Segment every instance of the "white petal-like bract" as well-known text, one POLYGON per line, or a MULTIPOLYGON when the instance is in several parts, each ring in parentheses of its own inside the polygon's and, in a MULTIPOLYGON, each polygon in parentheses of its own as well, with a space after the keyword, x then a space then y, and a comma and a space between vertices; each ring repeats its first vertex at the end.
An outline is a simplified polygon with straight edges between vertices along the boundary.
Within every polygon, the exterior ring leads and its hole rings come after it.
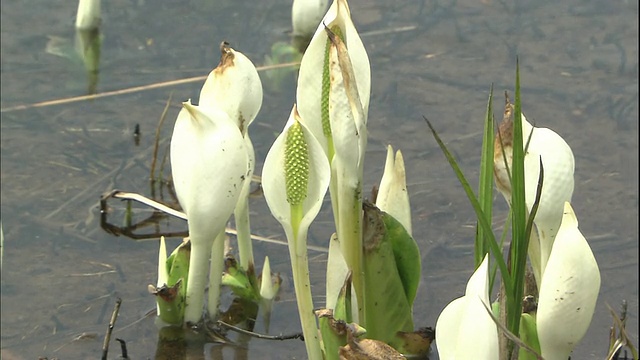
POLYGON ((579 229, 577 220, 570 203, 566 202, 564 208, 564 214, 560 228, 556 236, 546 269, 543 275, 539 296, 537 314, 537 327, 541 350, 541 355, 547 360, 566 360, 573 349, 585 334, 590 324, 599 292, 601 280, 598 265, 589 245, 579 229))
POLYGON ((187 305, 185 311, 185 322, 197 322, 202 318, 204 297, 212 245, 215 237, 223 230, 235 207, 248 172, 247 151, 243 136, 236 125, 225 112, 214 107, 204 107, 194 106, 189 101, 184 103, 175 124, 171 141, 170 155, 174 187, 179 201, 187 217, 191 244, 191 256, 187 286, 187 305))
POLYGON ((464 296, 454 300, 441 312, 436 324, 436 340, 439 358, 443 360, 490 359, 498 359, 498 336, 497 327, 487 310, 490 306, 489 297, 488 253, 481 264, 468 281, 464 296))

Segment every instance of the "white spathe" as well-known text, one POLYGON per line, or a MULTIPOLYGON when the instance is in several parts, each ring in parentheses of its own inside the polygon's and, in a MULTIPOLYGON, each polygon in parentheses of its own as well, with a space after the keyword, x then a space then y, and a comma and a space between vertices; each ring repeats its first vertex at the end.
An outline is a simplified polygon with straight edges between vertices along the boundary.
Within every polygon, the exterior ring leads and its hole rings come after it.
POLYGON ((309 275, 307 249, 307 234, 310 225, 319 212, 330 181, 330 168, 325 154, 319 142, 301 121, 295 105, 284 129, 274 142, 266 157, 263 168, 262 179, 263 192, 271 213, 280 223, 284 229, 287 238, 299 315, 304 336, 308 356, 310 360, 319 360, 323 358, 315 317, 309 275))
POLYGON ((366 119, 359 93, 353 65, 345 44, 338 35, 330 32, 329 37, 330 42, 329 49, 329 66, 330 88, 328 101, 329 118, 335 155, 334 160, 338 160, 344 169, 332 164, 332 168, 338 171, 344 170, 344 174, 337 173, 343 185, 354 187, 362 180, 359 175, 362 170, 367 141, 366 119))
POLYGON ((225 112, 214 107, 201 107, 192 105, 188 100, 178 115, 171 140, 171 161, 173 181, 177 197, 187 217, 191 244, 191 257, 187 287, 187 304, 185 312, 185 322, 197 322, 201 319, 203 311, 204 295, 212 247, 214 239, 223 230, 236 204, 248 171, 247 152, 243 136, 236 125, 225 112))
POLYGON ((266 157, 262 174, 262 186, 265 199, 273 215, 282 225, 289 239, 293 239, 291 206, 287 201, 287 192, 285 178, 285 164, 286 138, 288 129, 296 122, 300 123, 308 146, 309 164, 308 191, 302 205, 303 217, 299 227, 298 237, 296 241, 304 237, 304 246, 299 246, 298 251, 306 253, 306 233, 311 223, 318 213, 327 190, 330 178, 330 168, 327 160, 318 141, 300 119, 295 104, 290 116, 282 132, 277 138, 271 147, 266 157))
POLYGON ((263 299, 267 300, 271 300, 277 295, 278 288, 273 285, 270 264, 268 256, 265 256, 261 277, 260 291, 260 295, 263 299))
POLYGON ((557 233, 545 272, 543 276, 539 294, 537 313, 537 328, 541 349, 541 354, 545 360, 566 360, 576 345, 584 336, 590 324, 595 308, 601 282, 599 269, 595 258, 587 241, 578 228, 578 222, 570 203, 566 201, 561 226, 557 233))
MULTIPOLYGON (((334 0, 321 22, 318 26, 313 37, 302 58, 299 72, 296 97, 298 109, 303 122, 316 137, 321 144, 327 155, 329 154, 328 135, 326 131, 329 124, 325 122, 323 131, 323 120, 322 116, 323 110, 323 95, 328 96, 329 84, 329 73, 324 73, 327 48, 330 44, 325 26, 330 29, 336 25, 341 30, 350 60, 355 84, 350 85, 357 89, 358 95, 364 118, 365 124, 367 118, 371 87, 371 79, 369 59, 363 44, 351 19, 349 7, 346 0, 334 0), (323 81, 325 87, 323 91, 323 81)), ((328 98, 326 98, 324 103, 327 104, 328 98)))
POLYGON ((326 11, 328 0, 293 0, 292 9, 292 19, 293 35, 296 36, 306 37, 310 38, 320 23, 326 11))
MULTIPOLYGON (((574 173, 575 163, 572 150, 563 138, 551 129, 545 128, 533 127, 522 113, 522 122, 523 144, 526 148, 528 140, 524 161, 525 189, 525 200, 529 212, 535 201, 540 171, 540 159, 542 160, 544 175, 542 191, 539 206, 534 221, 536 232, 532 233, 529 250, 529 254, 536 279, 539 285, 551 251, 556 234, 560 226, 565 202, 571 201, 574 185, 574 173)), ((496 146, 496 154, 494 160, 494 167, 497 187, 509 204, 511 200, 511 186, 500 148, 496 146)), ((504 150, 510 167, 512 163, 512 149, 510 144, 504 150)), ((510 143, 511 139, 503 139, 503 141, 510 143)))
POLYGON ((167 257, 166 244, 164 236, 161 236, 159 244, 158 267, 158 276, 157 287, 159 288, 167 284, 169 276, 166 263, 167 261, 167 257))
POLYGON ((401 151, 399 150, 394 154, 392 146, 388 144, 387 151, 387 155, 383 174, 377 196, 376 202, 376 206, 383 211, 391 215, 402 224, 407 232, 411 235, 412 231, 411 211, 408 192, 407 190, 405 165, 401 151))
POLYGON ((199 101, 199 107, 215 107, 226 112, 241 130, 242 134, 246 136, 248 127, 255 118, 261 107, 263 99, 263 91, 261 81, 256 68, 249 58, 242 53, 231 48, 228 43, 224 42, 220 45, 221 53, 220 64, 210 72, 200 92, 199 101))
POLYGON ((101 22, 101 11, 100 0, 79 0, 76 19, 75 28, 83 30, 89 30, 93 29, 98 28, 101 22))
POLYGON ((464 296, 456 299, 447 305, 438 318, 436 325, 436 341, 439 358, 443 360, 498 359, 499 349, 497 327, 487 310, 491 308, 489 300, 488 253, 481 264, 468 281, 464 296))
MULTIPOLYGON (((248 156, 248 162, 249 170, 246 177, 251 178, 255 167, 255 155, 254 148, 248 133, 248 127, 253 122, 261 107, 263 99, 263 93, 261 81, 258 72, 251 60, 242 53, 231 48, 227 42, 222 42, 220 46, 221 53, 220 62, 217 67, 210 72, 201 90, 199 100, 199 107, 214 107, 225 111, 236 124, 244 137, 248 156)), ((248 197, 250 192, 250 181, 246 181, 244 185, 234 213, 238 244, 239 258, 242 268, 247 269, 254 263, 250 234, 250 226, 248 197)))

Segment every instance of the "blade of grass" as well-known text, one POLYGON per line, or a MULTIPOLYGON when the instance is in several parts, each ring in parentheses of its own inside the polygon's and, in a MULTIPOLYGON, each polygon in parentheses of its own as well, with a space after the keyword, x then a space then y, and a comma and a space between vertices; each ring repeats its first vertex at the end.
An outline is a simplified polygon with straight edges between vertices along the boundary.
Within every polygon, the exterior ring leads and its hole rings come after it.
MULTIPOLYGON (((505 223, 500 239, 499 246, 502 252, 504 249, 504 245, 509 229, 510 229, 511 217, 512 216, 511 211, 509 211, 505 223)), ((493 289, 493 285, 495 282, 495 277, 497 273, 497 268, 498 268, 496 264, 492 264, 490 271, 490 277, 489 282, 490 280, 490 289, 493 289)))
MULTIPOLYGON (((525 198, 526 191, 525 186, 524 162, 525 152, 523 144, 521 99, 519 69, 519 62, 517 62, 516 73, 514 116, 511 176, 511 185, 512 191, 511 195, 512 227, 512 239, 509 257, 511 261, 509 265, 511 273, 512 287, 513 292, 508 292, 507 303, 507 326, 513 334, 518 335, 519 333, 524 285, 526 274, 526 264, 530 235, 533 228, 533 222, 539 204, 544 175, 542 162, 540 158, 540 170, 535 200, 529 215, 525 198)), ((527 147, 531 136, 527 140, 527 147)))
POLYGON ((478 200, 462 172, 453 156, 449 151, 427 118, 423 116, 429 127, 435 139, 440 147, 462 186, 476 214, 479 223, 483 231, 488 237, 488 244, 493 256, 497 263, 500 270, 507 293, 511 293, 512 287, 511 275, 508 270, 501 251, 493 235, 490 221, 486 216, 478 200))
MULTIPOLYGON (((507 326, 510 331, 517 336, 519 333, 519 327, 523 289, 524 272, 522 271, 526 268, 525 264, 520 263, 521 256, 517 255, 528 252, 528 248, 524 246, 527 241, 526 236, 527 210, 525 198, 524 157, 522 125, 521 98, 520 88, 519 69, 519 64, 517 60, 516 71, 515 98, 512 152, 511 179, 511 209, 513 214, 512 221, 512 234, 511 247, 509 257, 509 265, 512 284, 512 291, 507 291, 507 326)), ((510 352, 513 346, 509 346, 510 352)))
MULTIPOLYGON (((480 169, 478 192, 478 199, 481 207, 487 219, 492 219, 493 190, 494 154, 494 116, 492 107, 493 93, 493 85, 491 85, 486 114, 483 141, 480 169)), ((485 254, 489 252, 489 246, 486 244, 488 236, 477 222, 476 227, 475 252, 474 251, 475 268, 481 264, 485 254)), ((493 285, 493 276, 490 283, 490 290, 493 285)))

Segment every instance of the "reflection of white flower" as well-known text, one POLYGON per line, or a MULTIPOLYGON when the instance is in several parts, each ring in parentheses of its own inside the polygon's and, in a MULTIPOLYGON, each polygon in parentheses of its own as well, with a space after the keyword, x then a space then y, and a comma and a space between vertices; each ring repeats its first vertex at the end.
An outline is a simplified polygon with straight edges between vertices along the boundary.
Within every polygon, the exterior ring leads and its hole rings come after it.
POLYGON ((443 360, 457 359, 461 360, 476 359, 498 359, 498 334, 496 325, 485 307, 492 308, 489 299, 488 258, 488 253, 481 264, 468 281, 465 295, 449 303, 441 313, 436 324, 436 341, 438 349, 439 358, 443 360))
MULTIPOLYGON (((185 311, 185 322, 198 322, 202 317, 204 298, 204 292, 214 238, 224 230, 226 223, 234 209, 247 174, 247 152, 242 134, 234 123, 225 112, 214 107, 204 107, 194 106, 189 101, 184 103, 176 121, 171 141, 171 164, 174 187, 179 201, 187 217, 191 244, 191 258, 187 286, 187 305, 185 311)), ((220 289, 209 289, 211 293, 220 289)))
POLYGON ((541 350, 541 355, 547 360, 566 360, 573 349, 586 333, 593 315, 601 282, 598 266, 590 247, 578 228, 578 221, 569 202, 565 202, 564 207, 564 214, 560 228, 556 236, 546 269, 543 275, 539 295, 537 314, 537 327, 541 350))

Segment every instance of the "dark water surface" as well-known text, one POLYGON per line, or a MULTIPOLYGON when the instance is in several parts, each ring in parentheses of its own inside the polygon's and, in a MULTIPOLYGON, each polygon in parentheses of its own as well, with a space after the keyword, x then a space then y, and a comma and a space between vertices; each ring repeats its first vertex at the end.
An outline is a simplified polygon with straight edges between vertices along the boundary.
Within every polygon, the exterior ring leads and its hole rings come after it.
MULTIPOLYGON (((606 354, 608 332, 612 322, 606 304, 617 308, 623 298, 629 302, 628 332, 637 345, 638 333, 638 3, 634 1, 414 1, 350 1, 352 14, 370 57, 373 82, 368 126, 370 134, 365 181, 365 189, 380 181, 387 142, 404 151, 413 212, 414 232, 423 256, 423 279, 414 311, 417 326, 434 326, 439 313, 448 302, 461 295, 472 268, 474 214, 421 116, 428 117, 457 156, 470 179, 477 178, 483 116, 491 83, 496 90, 496 109, 502 106, 501 91, 513 89, 516 55, 520 58, 524 110, 531 121, 559 132, 572 147, 576 158, 574 206, 582 231, 591 244, 602 273, 602 287, 591 328, 574 353, 573 359, 602 359, 606 354)), ((181 101, 197 97, 201 82, 61 105, 9 111, 12 106, 87 94, 87 80, 81 65, 44 51, 50 36, 72 40, 76 2, 26 0, 1 3, 1 215, 5 238, 1 295, 2 313, 1 346, 4 359, 32 359, 42 356, 64 359, 97 359, 116 296, 124 299, 114 335, 127 341, 131 358, 154 358, 158 334, 153 319, 144 315, 156 306, 145 285, 156 282, 157 241, 139 242, 107 234, 99 227, 98 196, 114 188, 150 195, 148 180, 155 128, 168 96, 174 95, 161 136, 161 155, 165 150, 181 101), (132 134, 137 123, 142 133, 140 145, 135 147, 132 134)), ((139 1, 117 0, 103 3, 103 42, 97 91, 102 92, 207 74, 218 62, 218 44, 225 39, 261 66, 273 43, 289 41, 290 1, 139 1)), ((262 109, 250 131, 260 168, 272 141, 285 123, 295 97, 292 75, 277 89, 261 74, 266 89, 262 109)), ((254 246, 258 265, 266 254, 285 279, 271 322, 271 334, 299 332, 286 248, 260 242, 254 246)), ((247 358, 306 358, 300 341, 274 342, 251 340, 247 358)), ((284 238, 279 226, 271 217, 263 199, 253 199, 251 204, 253 233, 284 238)), ((312 275, 317 306, 322 303, 325 255, 312 252, 312 275)), ((332 228, 328 205, 310 231, 314 245, 324 246, 332 228)), ((209 357, 242 358, 243 353, 230 347, 206 347, 209 357)), ((497 197, 496 227, 506 218, 506 205, 497 197)), ((187 225, 179 221, 164 221, 162 227, 183 231, 187 225)), ((120 352, 113 344, 110 359, 120 352)), ((195 348, 194 359, 203 349, 195 348)))

